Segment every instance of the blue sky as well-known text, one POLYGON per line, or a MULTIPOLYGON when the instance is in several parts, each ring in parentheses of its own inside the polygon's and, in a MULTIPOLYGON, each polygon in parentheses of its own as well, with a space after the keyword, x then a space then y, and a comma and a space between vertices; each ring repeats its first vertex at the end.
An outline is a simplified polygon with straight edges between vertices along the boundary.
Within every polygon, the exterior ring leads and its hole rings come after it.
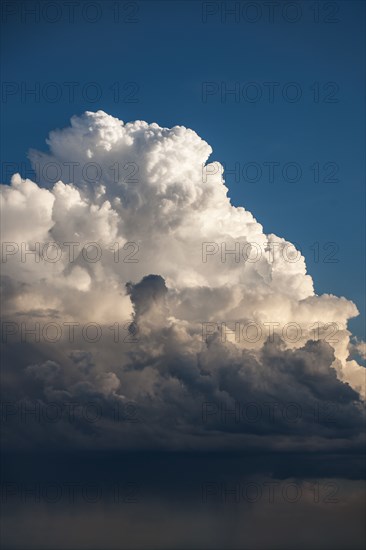
MULTIPOLYGON (((37 21, 33 15, 24 13, 24 2, 3 2, 3 42, 8 53, 2 55, 2 161, 16 163, 25 176, 23 162, 30 147, 46 150, 45 138, 50 130, 68 125, 71 116, 87 110, 103 110, 126 121, 141 119, 170 127, 178 124, 191 127, 213 147, 212 160, 220 160, 230 171, 239 166, 240 175, 228 174, 226 180, 233 203, 246 206, 263 225, 265 229, 298 244, 306 257, 309 272, 313 277, 317 293, 329 292, 352 299, 362 311, 364 288, 364 177, 365 161, 364 2, 319 2, 319 14, 312 12, 313 2, 300 2, 298 11, 283 12, 283 2, 271 21, 264 2, 254 2, 258 13, 240 10, 235 16, 224 13, 225 7, 235 6, 235 2, 177 2, 95 2, 101 11, 82 10, 83 1, 76 4, 73 23, 63 1, 41 3, 45 8, 37 21), (294 173, 287 163, 295 163, 301 170, 298 182, 286 181, 282 175, 284 169, 290 180, 294 173), (21 89, 34 87, 40 85, 39 97, 23 94, 21 89), (268 163, 276 163, 274 182, 268 178, 268 163), (240 98, 220 92, 234 87, 238 86, 240 98), (66 82, 75 82, 75 95, 70 99, 66 82), (268 100, 268 83, 275 83, 273 101, 268 100), (297 89, 302 97, 294 103, 288 100, 297 89), (258 101, 249 101, 254 90, 263 95, 258 101), (253 171, 258 165, 263 172, 256 182, 253 171), (60 97, 48 102, 54 90, 61 90, 60 97), (203 98, 207 82, 214 93, 203 98), (118 21, 112 7, 117 5, 120 11, 118 21), (320 182, 315 181, 314 171, 319 169, 320 182), (329 263, 331 252, 338 263, 329 263), (95 89, 101 97, 93 102, 95 89), (319 246, 319 261, 313 256, 319 246)), ((349 323, 355 335, 363 336, 364 316, 349 323)), ((3 179, 10 180, 6 169, 3 179)))

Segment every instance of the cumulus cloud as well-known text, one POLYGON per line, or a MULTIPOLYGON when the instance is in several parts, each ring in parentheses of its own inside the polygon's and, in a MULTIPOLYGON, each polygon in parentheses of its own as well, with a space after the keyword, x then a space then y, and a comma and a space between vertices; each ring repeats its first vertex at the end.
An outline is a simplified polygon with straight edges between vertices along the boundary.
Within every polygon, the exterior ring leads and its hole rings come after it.
MULTIPOLYGON (((17 384, 26 379, 20 396, 38 401, 94 398, 109 411, 99 436, 110 445, 202 448, 213 446, 241 447, 249 438, 253 445, 303 445, 301 438, 312 434, 316 446, 320 440, 358 438, 362 423, 362 398, 365 393, 365 369, 350 357, 351 344, 347 321, 358 314, 355 304, 343 297, 316 294, 303 256, 290 242, 273 234, 266 235, 250 211, 231 205, 221 164, 207 161, 213 150, 192 130, 177 126, 170 129, 140 121, 125 123, 101 111, 71 118, 71 127, 49 133, 49 153, 30 151, 30 156, 39 184, 14 174, 10 186, 2 185, 2 277, 5 331, 9 349, 8 366, 13 375, 6 390, 18 399, 17 384), (270 415, 263 419, 264 406, 294 402, 301 406, 301 424, 293 425, 282 416, 274 425, 270 415), (233 409, 244 403, 260 404, 261 422, 244 421, 222 422, 222 406, 233 409), (113 406, 129 402, 138 412, 139 423, 121 425, 113 421, 113 406), (314 413, 326 401, 337 405, 337 414, 331 426, 323 417, 314 424, 314 413), (40 319, 49 324, 46 335, 39 326, 40 337, 27 341, 22 332, 40 319), (32 364, 12 348, 18 338, 32 357, 32 364), (51 184, 49 175, 52 170, 59 180, 51 184), (116 437, 123 430, 128 434, 123 438, 116 437)), ((77 426, 85 442, 91 432, 77 426)), ((67 430, 63 425, 59 435, 61 440, 67 430)))

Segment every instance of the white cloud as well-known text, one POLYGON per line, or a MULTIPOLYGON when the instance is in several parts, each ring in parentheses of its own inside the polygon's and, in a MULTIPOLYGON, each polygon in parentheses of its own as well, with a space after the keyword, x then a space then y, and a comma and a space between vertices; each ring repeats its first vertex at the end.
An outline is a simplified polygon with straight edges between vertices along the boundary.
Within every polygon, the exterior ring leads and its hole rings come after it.
MULTIPOLYGON (((284 366, 289 363, 289 357, 311 357, 312 368, 322 384, 322 397, 326 398, 326 372, 330 377, 330 394, 335 394, 331 365, 335 368, 339 379, 364 394, 364 369, 349 357, 350 333, 347 328, 348 320, 358 314, 356 306, 349 300, 331 295, 316 295, 303 257, 290 243, 272 234, 264 235, 262 227, 248 210, 231 205, 220 164, 206 164, 212 150, 194 131, 178 126, 170 129, 140 121, 126 124, 100 111, 72 118, 70 128, 51 132, 48 142, 50 154, 32 151, 30 157, 41 181, 40 186, 15 174, 10 186, 1 186, 3 214, 2 242, 15 243, 4 249, 8 254, 2 270, 8 295, 4 305, 6 319, 16 320, 20 313, 30 323, 34 311, 57 311, 60 319, 82 323, 95 322, 104 327, 134 319, 139 332, 139 339, 127 354, 117 346, 105 349, 103 342, 99 344, 94 360, 98 373, 87 383, 100 385, 101 393, 118 395, 145 402, 146 395, 154 395, 163 406, 164 398, 182 404, 183 388, 199 388, 200 396, 222 394, 222 370, 227 369, 229 394, 236 395, 232 382, 237 376, 237 388, 248 389, 258 398, 258 386, 272 385, 281 394, 289 381, 286 374, 275 369, 277 382, 267 359, 266 331, 258 342, 250 342, 242 337, 236 343, 231 336, 226 342, 208 344, 202 340, 202 322, 226 323, 229 329, 240 323, 240 329, 253 321, 268 331, 270 326, 283 337, 284 326, 295 322, 302 331, 296 342, 291 331, 281 352, 284 366), (21 242, 33 249, 35 241, 43 244, 50 241, 58 243, 62 252, 59 262, 37 261, 30 255, 21 263, 21 242), (50 165, 57 168, 61 180, 51 186, 44 177, 50 165), (308 348, 319 323, 317 337, 330 343, 308 348), (75 260, 70 263, 70 243, 79 243, 73 250, 75 260), (227 252, 235 250, 239 243, 239 260, 227 252), (85 244, 93 242, 98 245, 85 250, 85 244), (101 255, 97 262, 90 261, 99 251, 101 255), (201 369, 212 373, 202 377, 201 369), (120 256, 116 262, 116 243, 120 256), (319 364, 313 359, 319 352, 319 364)), ((308 383, 290 369, 300 395, 302 386, 309 392, 308 383)))

